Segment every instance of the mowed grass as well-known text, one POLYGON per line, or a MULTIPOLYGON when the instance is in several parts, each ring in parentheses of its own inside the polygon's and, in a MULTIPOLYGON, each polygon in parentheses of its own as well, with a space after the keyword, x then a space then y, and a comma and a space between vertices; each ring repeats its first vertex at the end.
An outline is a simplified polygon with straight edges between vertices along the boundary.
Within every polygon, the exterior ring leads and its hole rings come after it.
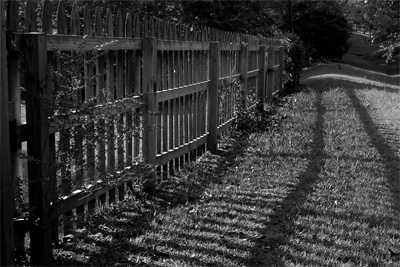
POLYGON ((269 114, 267 130, 255 130, 249 136, 237 135, 221 140, 218 154, 207 154, 188 170, 161 184, 158 198, 143 198, 136 194, 118 206, 100 213, 77 238, 58 247, 55 251, 57 265, 91 265, 184 266, 400 266, 400 257, 388 251, 400 252, 400 88, 395 80, 374 78, 370 73, 344 65, 339 69, 335 64, 318 66, 305 71, 301 91, 284 98, 269 114))

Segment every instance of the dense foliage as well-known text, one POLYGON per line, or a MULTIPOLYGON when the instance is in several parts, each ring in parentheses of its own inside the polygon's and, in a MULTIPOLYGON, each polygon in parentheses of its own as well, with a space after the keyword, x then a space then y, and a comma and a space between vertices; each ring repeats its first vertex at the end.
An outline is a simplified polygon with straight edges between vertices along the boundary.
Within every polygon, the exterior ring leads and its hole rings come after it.
POLYGON ((369 0, 367 1, 346 1, 343 6, 343 7, 346 12, 346 16, 356 25, 363 25, 365 30, 368 31, 372 43, 376 42, 381 43, 381 48, 386 50, 386 59, 387 64, 391 60, 397 46, 397 54, 400 40, 400 1, 388 0, 369 0))
POLYGON ((277 4, 273 2, 253 1, 226 1, 217 0, 213 1, 182 1, 182 20, 187 23, 204 25, 206 26, 223 30, 256 35, 261 35, 269 37, 274 36, 278 31, 279 22, 281 18, 279 9, 277 9, 277 4))
POLYGON ((285 92, 291 92, 299 83, 301 73, 303 68, 306 63, 305 58, 306 51, 305 50, 304 44, 300 38, 296 34, 290 33, 285 33, 278 37, 280 38, 285 51, 284 56, 284 61, 285 65, 283 79, 283 83, 285 87, 285 92))
POLYGON ((298 34, 305 45, 308 58, 313 61, 338 58, 340 59, 349 47, 349 27, 346 19, 339 4, 333 1, 316 2, 306 1, 302 1, 294 4, 293 7, 294 32, 298 34))

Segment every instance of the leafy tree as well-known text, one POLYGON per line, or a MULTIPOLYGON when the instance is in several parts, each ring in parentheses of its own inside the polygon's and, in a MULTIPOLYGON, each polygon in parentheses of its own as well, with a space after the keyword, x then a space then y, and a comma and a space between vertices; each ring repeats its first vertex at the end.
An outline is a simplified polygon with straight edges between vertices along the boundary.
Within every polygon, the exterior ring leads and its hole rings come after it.
POLYGON ((374 29, 374 38, 381 40, 386 40, 394 34, 398 34, 399 30, 400 9, 400 5, 399 1, 387 0, 369 0, 364 2, 362 9, 364 22, 372 29, 374 29))
POLYGON ((381 43, 381 48, 386 51, 386 62, 388 63, 391 59, 395 51, 395 47, 400 43, 400 2, 393 0, 365 0, 361 1, 355 0, 341 0, 342 2, 343 9, 346 13, 346 17, 350 20, 363 25, 369 29, 371 43, 377 42, 381 43))
POLYGON ((232 1, 213 0, 209 1, 182 1, 182 18, 183 22, 191 24, 198 24, 223 30, 250 34, 255 35, 259 34, 265 36, 274 36, 278 31, 278 26, 281 19, 280 11, 276 7, 277 3, 266 1, 232 1))
POLYGON ((317 2, 313 1, 303 1, 293 4, 293 10, 294 30, 300 37, 303 41, 307 50, 307 56, 313 60, 341 58, 348 49, 349 47, 349 26, 347 20, 344 16, 339 3, 332 1, 317 2))
POLYGON ((399 45, 400 39, 400 2, 391 0, 369 0, 364 3, 363 10, 363 15, 364 21, 370 28, 372 36, 371 41, 374 42, 382 42, 381 47, 384 50, 386 50, 385 57, 386 55, 386 63, 389 63, 395 51, 395 47, 399 45))

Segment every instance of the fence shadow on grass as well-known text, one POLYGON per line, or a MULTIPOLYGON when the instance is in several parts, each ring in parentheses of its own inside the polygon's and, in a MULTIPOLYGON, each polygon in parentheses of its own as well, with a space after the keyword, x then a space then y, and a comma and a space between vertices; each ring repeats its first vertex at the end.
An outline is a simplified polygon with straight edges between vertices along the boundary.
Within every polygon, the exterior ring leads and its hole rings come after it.
POLYGON ((322 103, 322 92, 317 90, 316 102, 315 104, 317 113, 313 136, 312 148, 308 156, 309 163, 305 171, 299 175, 298 180, 299 182, 276 209, 274 214, 270 216, 270 221, 266 223, 263 230, 264 234, 257 243, 251 250, 251 256, 249 260, 249 266, 284 266, 282 258, 289 257, 278 247, 289 242, 288 237, 290 234, 290 229, 294 229, 294 222, 297 216, 298 211, 297 207, 306 201, 307 197, 313 192, 313 188, 318 179, 324 163, 324 139, 323 132, 325 108, 322 103))
MULTIPOLYGON (((395 150, 391 147, 384 136, 379 132, 378 127, 374 122, 373 119, 368 111, 367 107, 362 104, 360 100, 357 96, 355 92, 355 88, 350 88, 345 90, 357 112, 366 132, 370 139, 372 144, 378 152, 381 157, 383 165, 385 166, 385 170, 386 178, 388 182, 392 195, 393 201, 393 211, 398 215, 393 218, 400 218, 400 158, 396 154, 395 150)), ((400 220, 397 225, 396 229, 400 230, 400 220)))
MULTIPOLYGON (((329 85, 332 88, 336 86, 343 86, 343 82, 345 82, 346 92, 354 107, 366 132, 370 139, 372 144, 378 152, 385 167, 386 177, 389 184, 391 192, 393 196, 393 207, 395 212, 400 216, 400 159, 395 150, 389 145, 388 140, 393 138, 396 134, 396 132, 390 129, 384 129, 392 135, 392 136, 383 136, 378 129, 383 127, 376 125, 367 107, 363 105, 361 101, 356 94, 356 90, 368 90, 372 88, 376 90, 392 94, 400 94, 400 86, 389 83, 383 83, 375 80, 371 80, 365 77, 337 74, 323 74, 310 77, 305 80, 315 82, 319 81, 329 85)), ((400 229, 400 221, 397 227, 397 229, 400 229)), ((400 139, 400 135, 399 137, 394 139, 400 139)))
MULTIPOLYGON (((366 221, 371 229, 384 221, 388 222, 395 229, 399 230, 400 223, 392 219, 400 217, 400 159, 396 151, 389 143, 389 139, 399 139, 390 135, 389 137, 379 131, 382 125, 377 125, 368 111, 356 94, 356 90, 367 90, 373 88, 390 94, 399 92, 400 87, 374 81, 358 77, 353 79, 349 76, 329 75, 317 75, 306 78, 311 90, 316 90, 317 95, 316 106, 317 115, 313 138, 314 146, 309 154, 296 155, 308 158, 308 167, 298 178, 299 182, 283 201, 261 230, 264 234, 252 249, 248 266, 285 266, 284 259, 308 266, 322 264, 314 259, 293 255, 289 252, 283 250, 282 246, 289 244, 296 247, 289 239, 291 233, 295 227, 294 222, 299 215, 316 215, 312 210, 295 208, 305 203, 307 197, 313 192, 313 188, 318 181, 320 172, 328 155, 324 155, 324 138, 323 134, 324 120, 324 114, 329 111, 322 105, 322 92, 319 88, 325 88, 329 90, 336 87, 342 87, 345 80, 345 91, 358 115, 366 133, 371 141, 372 146, 378 151, 385 170, 385 175, 389 185, 392 198, 392 204, 394 215, 386 218, 366 216, 361 214, 339 214, 335 212, 320 215, 335 220, 350 223, 355 217, 362 221, 366 221)), ((341 261, 362 262, 358 255, 337 258, 341 261)), ((301 237, 304 242, 314 244, 319 241, 315 238, 301 237)), ((329 242, 323 246, 333 246, 337 249, 349 249, 337 244, 328 244, 329 242)), ((392 135, 397 135, 396 131, 387 126, 384 130, 392 135)), ((364 254, 371 254, 370 248, 365 248, 364 254)), ((325 256, 316 251, 316 254, 323 258, 325 256)), ((394 238, 398 238, 398 234, 394 234, 394 238)), ((365 162, 369 160, 357 159, 365 162)), ((302 246, 296 249, 304 249, 302 246)), ((294 156, 290 154, 285 156, 294 156)))

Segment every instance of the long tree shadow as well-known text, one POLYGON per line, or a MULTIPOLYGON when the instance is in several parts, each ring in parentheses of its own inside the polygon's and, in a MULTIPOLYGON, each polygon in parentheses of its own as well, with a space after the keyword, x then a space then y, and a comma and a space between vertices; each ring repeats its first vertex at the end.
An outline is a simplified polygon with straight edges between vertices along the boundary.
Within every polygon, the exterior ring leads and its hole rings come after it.
POLYGON ((359 115, 360 120, 363 124, 364 128, 370 139, 372 144, 376 149, 380 155, 385 168, 386 179, 387 179, 392 196, 393 204, 393 209, 395 213, 394 218, 399 218, 397 229, 400 230, 400 158, 396 154, 395 150, 389 145, 384 136, 380 135, 377 125, 373 121, 373 119, 369 113, 367 107, 365 107, 357 96, 354 88, 346 89, 346 92, 359 115))
POLYGON ((317 115, 313 135, 312 148, 308 156, 309 163, 305 171, 299 175, 298 180, 299 182, 275 210, 269 221, 265 223, 263 234, 251 251, 251 256, 249 260, 249 266, 283 266, 284 264, 282 260, 285 256, 285 252, 281 250, 280 246, 289 243, 288 237, 289 237, 294 228, 294 222, 298 213, 298 207, 302 205, 313 191, 314 186, 318 179, 323 167, 325 155, 324 155, 324 137, 323 133, 325 108, 322 103, 322 91, 318 90, 317 93, 315 106, 317 115))

